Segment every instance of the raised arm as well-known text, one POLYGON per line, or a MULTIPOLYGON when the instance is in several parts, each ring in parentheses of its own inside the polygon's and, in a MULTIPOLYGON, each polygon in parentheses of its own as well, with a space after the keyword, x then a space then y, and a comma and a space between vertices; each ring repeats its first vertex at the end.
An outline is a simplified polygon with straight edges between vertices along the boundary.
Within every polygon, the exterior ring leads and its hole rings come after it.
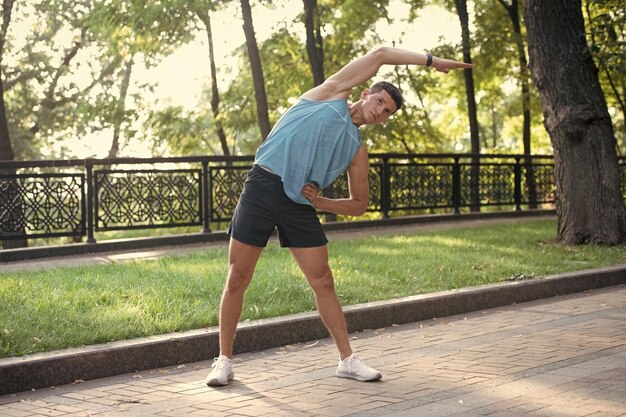
MULTIPOLYGON (((383 65, 426 65, 428 55, 397 48, 381 47, 349 63, 336 73, 330 77, 322 84, 306 92, 302 97, 306 99, 322 101, 342 98, 346 99, 350 96, 351 89, 371 79, 383 65)), ((473 65, 465 63, 433 56, 431 66, 440 72, 448 73, 450 69, 463 68, 469 68, 473 65)))

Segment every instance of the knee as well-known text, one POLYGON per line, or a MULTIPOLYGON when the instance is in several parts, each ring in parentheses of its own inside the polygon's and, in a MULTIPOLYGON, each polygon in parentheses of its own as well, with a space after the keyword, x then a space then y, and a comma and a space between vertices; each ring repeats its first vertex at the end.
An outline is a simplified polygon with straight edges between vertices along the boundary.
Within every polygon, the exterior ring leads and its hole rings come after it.
POLYGON ((233 294, 237 294, 245 292, 252 278, 252 274, 244 273, 236 268, 231 266, 229 270, 227 281, 225 286, 224 291, 225 292, 233 294))
POLYGON ((331 271, 328 267, 326 270, 315 276, 308 279, 309 283, 314 292, 318 294, 326 293, 335 291, 334 284, 333 276, 331 271))

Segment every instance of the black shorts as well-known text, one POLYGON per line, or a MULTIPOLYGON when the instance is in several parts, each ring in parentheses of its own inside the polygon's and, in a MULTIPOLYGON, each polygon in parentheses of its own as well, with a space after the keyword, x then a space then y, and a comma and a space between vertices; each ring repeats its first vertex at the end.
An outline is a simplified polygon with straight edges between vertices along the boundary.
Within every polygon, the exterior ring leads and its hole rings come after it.
POLYGON ((248 174, 232 219, 227 232, 232 238, 247 244, 264 248, 275 227, 278 231, 281 247, 315 247, 322 246, 328 243, 315 209, 310 205, 296 203, 285 194, 282 181, 280 177, 254 164, 248 174))

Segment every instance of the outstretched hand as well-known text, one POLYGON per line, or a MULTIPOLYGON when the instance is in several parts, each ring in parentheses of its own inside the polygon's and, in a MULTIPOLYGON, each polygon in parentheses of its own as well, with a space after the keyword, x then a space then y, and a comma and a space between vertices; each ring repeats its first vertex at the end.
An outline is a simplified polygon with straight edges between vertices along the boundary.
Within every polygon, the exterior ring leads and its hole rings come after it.
POLYGON ((442 72, 447 74, 452 69, 460 69, 471 68, 472 64, 441 58, 437 57, 433 57, 432 67, 434 67, 438 72, 442 72))

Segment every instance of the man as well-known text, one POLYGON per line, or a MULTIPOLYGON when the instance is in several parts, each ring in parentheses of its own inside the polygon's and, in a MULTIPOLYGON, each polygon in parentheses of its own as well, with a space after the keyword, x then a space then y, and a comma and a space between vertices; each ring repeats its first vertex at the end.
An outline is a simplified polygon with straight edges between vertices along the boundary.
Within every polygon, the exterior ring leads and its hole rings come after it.
POLYGON ((362 216, 368 206, 369 192, 368 178, 369 166, 367 151, 360 138, 357 128, 366 124, 382 124, 402 106, 402 97, 397 88, 387 82, 380 82, 362 92, 360 100, 352 104, 347 102, 353 88, 367 81, 376 74, 382 65, 426 65, 446 74, 453 68, 470 68, 469 64, 383 46, 351 62, 320 85, 304 93, 298 102, 283 115, 257 152, 254 164, 248 175, 228 231, 230 235, 228 276, 220 304, 220 355, 215 361, 206 382, 210 386, 227 385, 234 377, 231 360, 236 328, 242 311, 244 292, 251 281, 256 264, 273 230, 277 227, 281 246, 288 247, 314 292, 316 305, 322 320, 336 344, 340 356, 336 376, 374 382, 382 378, 381 373, 367 366, 355 356, 350 346, 345 320, 328 263, 327 240, 315 210, 344 215, 362 216), (350 198, 330 199, 318 195, 318 191, 326 187, 347 168, 350 198))

